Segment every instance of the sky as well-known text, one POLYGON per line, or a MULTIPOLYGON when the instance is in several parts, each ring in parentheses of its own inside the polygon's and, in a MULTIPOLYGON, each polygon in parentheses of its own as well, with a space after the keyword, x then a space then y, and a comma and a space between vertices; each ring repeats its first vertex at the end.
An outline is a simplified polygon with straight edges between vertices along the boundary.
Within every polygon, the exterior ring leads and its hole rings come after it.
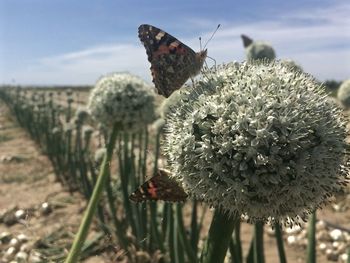
POLYGON ((199 51, 199 36, 205 42, 220 22, 221 27, 208 45, 208 55, 216 60, 217 64, 233 61, 244 61, 245 55, 240 35, 245 34, 256 40, 266 41, 273 46, 279 59, 291 58, 302 66, 304 70, 322 81, 330 79, 343 80, 350 78, 350 0, 297 0, 291 1, 263 0, 225 0, 221 1, 205 0, 200 1, 180 0, 166 2, 158 0, 139 1, 133 0, 124 1, 116 0, 0 0, 0 84, 43 85, 93 85, 100 76, 111 72, 126 71, 140 76, 150 82, 151 76, 145 50, 137 35, 137 29, 140 24, 150 24, 160 28, 174 36, 194 50, 199 51))

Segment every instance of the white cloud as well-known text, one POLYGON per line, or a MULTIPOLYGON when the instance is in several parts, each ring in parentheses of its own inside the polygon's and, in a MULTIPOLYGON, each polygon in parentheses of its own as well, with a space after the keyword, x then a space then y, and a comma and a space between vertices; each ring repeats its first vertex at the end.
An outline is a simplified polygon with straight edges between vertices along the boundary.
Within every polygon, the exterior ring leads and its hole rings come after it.
MULTIPOLYGON (((254 39, 261 40, 265 40, 273 45, 276 51, 278 58, 290 58, 302 65, 305 70, 321 80, 330 79, 343 79, 350 78, 350 3, 339 2, 341 3, 328 8, 315 9, 291 14, 287 13, 275 18, 270 21, 261 21, 254 23, 242 25, 228 24, 223 24, 222 29, 219 30, 215 38, 209 46, 209 55, 216 58, 217 62, 226 62, 233 59, 238 60, 244 60, 244 54, 240 34, 246 34, 254 39)), ((191 44, 195 45, 196 41, 192 40, 191 44)), ((210 37, 209 33, 206 37, 210 37)))
MULTIPOLYGON (((290 58, 296 60, 306 71, 311 73, 321 80, 330 79, 343 79, 350 78, 350 29, 350 3, 335 1, 336 5, 330 7, 303 11, 294 14, 286 13, 275 17, 271 20, 247 24, 235 24, 224 22, 212 41, 208 48, 210 56, 216 59, 217 63, 244 59, 244 52, 240 36, 241 32, 255 39, 266 40, 273 45, 279 58, 290 58)), ((94 47, 89 47, 83 50, 40 59, 30 66, 13 75, 18 83, 47 84, 93 84, 100 75, 113 71, 129 71, 140 76, 149 81, 150 77, 149 65, 144 48, 135 37, 131 44, 119 43, 112 45, 102 45, 94 47)), ((215 23, 201 19, 197 21, 192 21, 192 25, 202 29, 204 25, 210 25, 210 31, 215 23)), ((191 47, 199 47, 198 38, 186 39, 180 39, 191 47)), ((208 32, 202 37, 205 41, 212 34, 208 32)))
POLYGON ((149 68, 146 55, 141 46, 126 44, 116 44, 107 46, 103 45, 65 54, 39 59, 34 65, 21 71, 16 74, 16 83, 44 84, 93 84, 102 75, 114 71, 129 71, 135 74, 145 77, 145 69, 149 68))

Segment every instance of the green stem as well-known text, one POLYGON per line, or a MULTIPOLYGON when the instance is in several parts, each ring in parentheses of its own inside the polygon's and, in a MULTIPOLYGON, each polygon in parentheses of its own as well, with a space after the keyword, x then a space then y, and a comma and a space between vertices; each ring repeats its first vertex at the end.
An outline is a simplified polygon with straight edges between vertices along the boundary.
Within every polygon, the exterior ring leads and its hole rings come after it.
POLYGON ((242 259, 242 247, 241 243, 240 232, 241 224, 240 217, 237 217, 237 219, 235 223, 234 232, 233 236, 230 242, 230 251, 232 259, 232 262, 236 263, 240 263, 243 262, 242 259))
POLYGON ((150 219, 151 229, 154 240, 157 244, 159 249, 163 252, 166 251, 162 242, 161 235, 158 228, 159 225, 157 221, 157 203, 151 203, 149 204, 150 212, 150 219))
POLYGON ((263 237, 264 231, 264 224, 261 222, 257 222, 254 227, 254 232, 255 230, 254 237, 254 262, 257 263, 263 263, 265 262, 264 255, 263 237))
POLYGON ((197 218, 198 216, 197 208, 198 204, 197 205, 197 200, 193 200, 192 208, 191 223, 191 235, 190 237, 192 248, 195 254, 196 253, 197 253, 199 235, 197 218))
POLYGON ((254 237, 253 237, 250 243, 250 245, 246 259, 246 262, 249 263, 254 263, 254 237))
POLYGON ((276 223, 275 226, 275 234, 277 243, 278 251, 279 255, 280 263, 286 263, 286 257, 284 248, 283 239, 280 223, 276 223))
POLYGON ((308 239, 307 258, 307 262, 310 263, 316 263, 316 240, 315 235, 316 227, 316 212, 314 212, 310 217, 308 229, 308 239))
POLYGON ((177 230, 178 236, 182 244, 182 246, 186 252, 188 257, 189 262, 194 263, 198 262, 197 261, 197 256, 194 250, 193 250, 191 242, 188 239, 186 234, 186 230, 184 225, 182 211, 182 206, 181 204, 177 204, 176 207, 176 219, 175 221, 177 226, 177 230))
POLYGON ((175 258, 175 262, 173 263, 184 263, 183 250, 179 236, 178 231, 178 223, 175 217, 174 226, 174 242, 175 258))
MULTIPOLYGON (((118 155, 118 159, 119 159, 121 187, 122 187, 123 200, 125 212, 128 222, 131 227, 133 235, 140 241, 144 238, 139 237, 139 230, 138 223, 135 217, 135 213, 136 205, 132 206, 132 205, 129 199, 129 193, 130 177, 133 176, 131 168, 128 143, 129 145, 129 135, 126 131, 119 139, 119 146, 121 151, 124 151, 118 155)), ((139 244, 144 245, 141 241, 139 244)))
POLYGON ((169 254, 170 258, 170 262, 176 262, 176 255, 174 243, 174 226, 173 209, 172 204, 167 204, 167 221, 168 219, 167 228, 167 241, 169 254))
POLYGON ((208 238, 202 252, 200 263, 220 263, 224 262, 225 257, 234 228, 235 220, 234 218, 230 218, 229 216, 216 209, 213 217, 209 231, 208 238))
POLYGON ((110 170, 108 170, 108 175, 106 181, 106 189, 109 206, 111 214, 111 218, 114 225, 116 234, 121 245, 123 249, 126 249, 127 247, 128 242, 126 238, 126 235, 122 226, 116 215, 117 215, 117 213, 115 205, 115 199, 113 195, 112 184, 110 173, 110 170))
POLYGON ((117 127, 118 126, 114 125, 107 148, 107 152, 103 160, 98 178, 91 197, 89 201, 87 209, 85 213, 77 234, 68 256, 65 263, 73 263, 78 262, 79 257, 82 246, 87 236, 89 228, 101 195, 104 187, 105 187, 105 182, 108 175, 109 168, 116 140, 117 134, 117 127))

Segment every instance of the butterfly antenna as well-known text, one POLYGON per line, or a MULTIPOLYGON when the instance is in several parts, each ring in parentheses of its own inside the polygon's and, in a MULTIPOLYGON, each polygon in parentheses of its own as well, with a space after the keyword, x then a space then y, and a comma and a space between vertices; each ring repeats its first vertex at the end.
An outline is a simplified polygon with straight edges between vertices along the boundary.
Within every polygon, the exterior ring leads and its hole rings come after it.
POLYGON ((202 49, 202 44, 201 39, 202 41, 201 37, 199 37, 200 49, 201 51, 202 49))
POLYGON ((205 48, 210 41, 218 30, 221 25, 219 23, 217 27, 215 30, 212 34, 211 36, 205 44, 203 48, 204 50, 205 48))

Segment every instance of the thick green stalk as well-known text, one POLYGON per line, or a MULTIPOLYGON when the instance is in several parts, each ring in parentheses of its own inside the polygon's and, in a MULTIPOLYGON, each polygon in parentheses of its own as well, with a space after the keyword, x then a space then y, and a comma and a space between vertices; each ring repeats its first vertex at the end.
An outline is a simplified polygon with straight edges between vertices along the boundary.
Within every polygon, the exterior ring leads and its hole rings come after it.
POLYGON ((200 217, 198 226, 197 231, 197 245, 199 240, 199 235, 202 229, 204 221, 208 208, 208 206, 206 205, 204 205, 202 211, 202 213, 200 217))
MULTIPOLYGON (((107 233, 107 230, 105 222, 105 217, 103 209, 103 208, 100 203, 97 207, 97 213, 100 223, 100 224, 103 229, 103 231, 107 233)), ((91 160, 89 158, 88 162, 89 168, 91 175, 91 179, 93 187, 96 183, 97 179, 97 177, 95 173, 95 168, 92 164, 91 160)))
POLYGON ((119 241, 120 242, 123 249, 126 249, 127 247, 128 242, 126 238, 126 231, 123 227, 121 223, 119 221, 117 217, 117 213, 115 205, 115 199, 113 195, 112 184, 112 182, 110 176, 110 170, 108 170, 108 175, 106 181, 106 190, 111 216, 112 221, 114 225, 114 229, 119 241))
POLYGON ((194 250, 193 250, 191 242, 188 239, 186 231, 183 220, 182 209, 182 204, 176 204, 176 218, 175 222, 177 226, 177 229, 178 237, 180 240, 182 244, 183 249, 185 250, 190 263, 196 263, 197 261, 197 256, 194 250))
POLYGON ((65 263, 77 263, 79 258, 81 249, 87 236, 89 228, 93 218, 97 206, 101 195, 105 186, 106 178, 107 178, 110 164, 117 136, 117 127, 118 126, 114 125, 107 148, 107 152, 104 158, 101 166, 99 175, 90 200, 89 201, 87 209, 85 213, 77 234, 68 256, 65 263))
POLYGON ((219 209, 216 209, 213 217, 209 231, 208 238, 202 252, 200 263, 220 263, 224 262, 224 261, 231 237, 234 229, 235 219, 230 217, 226 214, 222 213, 219 209))
POLYGON ((308 228, 308 238, 307 257, 307 263, 316 263, 316 240, 315 236, 316 228, 316 212, 314 212, 310 217, 308 228))
POLYGON ((191 230, 190 237, 192 248, 195 253, 197 253, 199 234, 198 224, 197 219, 198 215, 197 210, 197 200, 193 200, 192 208, 191 221, 191 230))
POLYGON ((162 216, 163 220, 161 222, 161 228, 162 238, 163 242, 165 242, 167 237, 167 231, 169 222, 168 213, 168 206, 172 204, 169 203, 164 203, 163 207, 162 208, 162 216))
POLYGON ((167 242, 170 259, 170 262, 176 262, 176 258, 175 255, 176 255, 174 243, 174 234, 175 236, 174 230, 174 226, 173 209, 172 204, 167 204, 167 221, 168 219, 167 226, 167 242))
POLYGON ((264 242, 263 238, 264 230, 264 223, 262 222, 257 222, 254 227, 254 262, 257 263, 263 263, 265 262, 264 255, 264 242))
POLYGON ((122 190, 124 207, 126 216, 129 224, 131 227, 133 235, 140 241, 140 237, 138 235, 138 229, 137 222, 135 219, 134 212, 129 199, 129 179, 131 175, 131 171, 129 153, 128 145, 129 141, 129 135, 125 132, 119 139, 119 148, 121 152, 118 154, 121 185, 122 190))
POLYGON ((69 122, 71 118, 71 110, 72 112, 71 101, 70 103, 67 99, 68 106, 67 109, 66 118, 66 122, 69 122))
POLYGON ((243 262, 242 253, 242 248, 240 234, 240 230, 241 222, 239 217, 238 217, 235 223, 234 232, 233 236, 230 242, 230 251, 232 259, 232 262, 236 263, 240 263, 243 262))
POLYGON ((140 131, 138 134, 138 143, 139 145, 137 163, 137 170, 135 174, 136 174, 135 179, 136 177, 136 185, 135 187, 141 184, 141 182, 144 182, 140 180, 143 179, 142 174, 143 160, 143 159, 142 155, 144 150, 143 149, 143 131, 140 131))
POLYGON ((183 248, 181 244, 181 242, 178 231, 178 222, 175 217, 174 226, 174 242, 175 258, 175 262, 173 263, 184 263, 185 261, 184 259, 183 248))
POLYGON ((162 240, 161 235, 158 228, 159 225, 157 221, 157 203, 153 203, 153 202, 149 204, 150 212, 150 218, 151 232, 153 236, 153 240, 157 243, 159 249, 163 252, 165 251, 165 249, 162 240))
POLYGON ((250 245, 246 259, 246 262, 249 263, 254 263, 254 237, 253 237, 250 243, 250 245))
POLYGON ((276 223, 275 226, 275 234, 277 243, 278 251, 279 255, 280 263, 286 263, 286 257, 284 248, 283 239, 280 223, 276 223))
MULTIPOLYGON (((138 185, 139 185, 145 181, 147 169, 148 141, 148 133, 147 128, 146 126, 143 132, 144 140, 143 142, 141 138, 140 141, 140 146, 141 144, 140 151, 140 157, 141 163, 140 161, 139 166, 138 185)), ((147 226, 149 225, 149 220, 147 215, 148 213, 147 206, 149 205, 145 202, 144 202, 140 205, 141 213, 140 211, 142 220, 141 224, 144 231, 144 236, 148 236, 149 234, 149 230, 147 226)), ((150 246, 150 244, 147 245, 150 246)))
POLYGON ((156 139, 155 153, 154 166, 154 173, 152 174, 156 175, 158 170, 158 160, 160 152, 160 141, 161 133, 158 133, 156 139))

